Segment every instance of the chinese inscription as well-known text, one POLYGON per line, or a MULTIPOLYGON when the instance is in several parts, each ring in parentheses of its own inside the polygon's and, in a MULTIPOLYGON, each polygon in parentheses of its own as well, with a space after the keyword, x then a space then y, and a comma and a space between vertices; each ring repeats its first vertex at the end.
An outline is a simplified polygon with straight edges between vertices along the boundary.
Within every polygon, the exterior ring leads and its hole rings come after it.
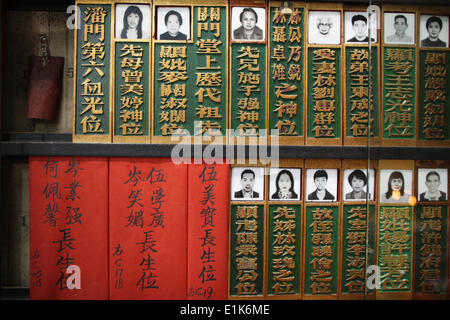
POLYGON ((147 43, 128 43, 118 42, 116 45, 116 95, 115 128, 115 134, 122 136, 140 136, 148 134, 149 113, 148 108, 148 45, 147 43))
POLYGON ((423 51, 421 54, 420 68, 421 66, 420 91, 420 108, 419 137, 423 140, 442 140, 449 139, 449 128, 448 119, 449 105, 448 92, 450 87, 449 83, 449 79, 447 75, 447 67, 449 64, 450 55, 446 52, 423 51))
POLYGON ((281 13, 279 8, 271 7, 271 27, 270 31, 271 39, 270 66, 270 104, 271 108, 270 113, 270 127, 277 130, 280 136, 301 136, 303 133, 303 78, 304 69, 303 20, 303 9, 295 8, 292 14, 287 14, 281 13))
POLYGON ((379 223, 379 228, 378 261, 380 268, 380 283, 381 287, 380 291, 384 292, 407 291, 411 290, 411 267, 412 223, 412 207, 389 207, 385 206, 380 208, 379 223))
POLYGON ((110 55, 110 5, 79 5, 81 14, 81 27, 77 32, 77 70, 76 89, 77 93, 75 113, 75 134, 84 135, 102 135, 109 134, 109 104, 110 98, 109 85, 110 69, 109 65, 110 55))
POLYGON ((340 109, 340 49, 322 48, 309 48, 309 71, 308 90, 309 94, 308 113, 308 137, 315 138, 339 138, 341 135, 340 128, 341 124, 340 109))
POLYGON ((346 59, 347 63, 346 78, 347 87, 346 91, 347 125, 346 136, 355 137, 367 137, 370 129, 371 136, 378 136, 378 131, 377 127, 378 119, 377 112, 378 108, 377 105, 378 101, 377 96, 377 80, 376 51, 371 52, 367 49, 362 47, 346 47, 346 59), (372 90, 369 89, 370 83, 374 84, 372 90), (370 53, 372 55, 371 64, 369 64, 370 53), (369 118, 369 111, 370 113, 370 121, 369 118))
POLYGON ((383 93, 384 97, 383 116, 383 137, 387 139, 411 139, 415 138, 415 97, 416 93, 415 76, 415 50, 408 48, 384 48, 384 74, 383 93))
POLYGON ((231 223, 231 233, 230 264, 230 292, 232 296, 261 296, 263 293, 264 269, 263 265, 264 237, 264 207, 255 205, 233 205, 231 212, 232 216, 231 223))
POLYGON ((300 206, 275 206, 270 206, 269 219, 269 255, 268 260, 269 268, 268 275, 269 278, 268 295, 288 295, 299 294, 300 256, 300 231, 301 211, 300 206))
POLYGON ((305 294, 316 295, 331 295, 337 293, 337 267, 338 245, 338 207, 327 206, 317 207, 309 206, 306 211, 306 226, 307 230, 306 239, 305 270, 305 286, 304 290, 305 294))
POLYGON ((445 294, 447 290, 446 252, 447 248, 447 206, 419 206, 417 210, 417 216, 415 270, 415 292, 417 293, 434 295, 445 294))

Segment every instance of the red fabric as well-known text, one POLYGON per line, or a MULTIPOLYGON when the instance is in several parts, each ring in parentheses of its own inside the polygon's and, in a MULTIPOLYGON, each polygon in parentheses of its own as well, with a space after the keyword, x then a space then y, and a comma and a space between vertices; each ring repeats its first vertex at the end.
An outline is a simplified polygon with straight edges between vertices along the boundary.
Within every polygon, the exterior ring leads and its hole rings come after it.
POLYGON ((108 159, 91 157, 30 157, 29 164, 30 210, 30 299, 108 299, 108 186, 108 159), (81 271, 81 289, 68 290, 66 280, 70 275, 66 273, 67 265, 78 265, 81 271))
POLYGON ((44 66, 42 63, 42 57, 38 56, 30 56, 29 61, 29 72, 28 95, 28 118, 47 120, 54 120, 56 115, 57 109, 59 102, 62 84, 62 80, 64 61, 64 57, 49 57, 48 63, 44 66))
POLYGON ((186 299, 187 222, 187 165, 174 165, 170 159, 160 158, 110 158, 110 299, 186 299))
POLYGON ((188 216, 188 299, 201 300, 205 299, 222 300, 227 300, 227 281, 228 231, 229 177, 229 165, 196 165, 192 164, 188 166, 189 184, 188 198, 189 203, 188 216))

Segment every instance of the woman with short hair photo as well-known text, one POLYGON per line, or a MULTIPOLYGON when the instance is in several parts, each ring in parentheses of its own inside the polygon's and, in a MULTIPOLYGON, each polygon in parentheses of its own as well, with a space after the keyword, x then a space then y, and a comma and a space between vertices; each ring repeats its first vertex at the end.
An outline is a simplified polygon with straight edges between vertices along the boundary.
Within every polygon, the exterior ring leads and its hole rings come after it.
POLYGON ((174 10, 169 10, 166 14, 164 18, 164 22, 167 28, 166 32, 160 35, 160 40, 187 40, 187 35, 181 32, 180 28, 183 23, 183 21, 182 17, 180 13, 174 10))
POLYGON ((424 39, 421 40, 421 46, 424 47, 447 47, 447 43, 439 39, 439 35, 443 28, 443 24, 442 19, 436 16, 430 16, 426 21, 426 22, 425 26, 428 33, 428 37, 424 39))
POLYGON ((367 195, 364 189, 367 184, 367 177, 365 173, 361 170, 359 169, 355 169, 357 170, 352 171, 348 177, 348 182, 352 189, 352 191, 348 193, 345 194, 345 200, 365 200, 367 195))

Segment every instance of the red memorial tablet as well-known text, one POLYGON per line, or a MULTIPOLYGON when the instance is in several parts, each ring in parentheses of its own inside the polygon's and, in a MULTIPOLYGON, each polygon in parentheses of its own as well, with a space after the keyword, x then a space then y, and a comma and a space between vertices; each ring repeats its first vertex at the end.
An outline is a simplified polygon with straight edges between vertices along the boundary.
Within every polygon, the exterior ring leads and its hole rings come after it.
POLYGON ((30 299, 108 299, 108 158, 80 157, 30 157, 29 165, 30 207, 30 299))
POLYGON ((175 165, 169 158, 110 158, 110 299, 142 299, 181 300, 186 299, 187 249, 187 165, 175 165))
POLYGON ((198 300, 202 299, 227 300, 227 266, 228 224, 229 184, 229 165, 196 165, 192 164, 188 168, 189 184, 188 197, 189 201, 188 218, 188 299, 198 300))

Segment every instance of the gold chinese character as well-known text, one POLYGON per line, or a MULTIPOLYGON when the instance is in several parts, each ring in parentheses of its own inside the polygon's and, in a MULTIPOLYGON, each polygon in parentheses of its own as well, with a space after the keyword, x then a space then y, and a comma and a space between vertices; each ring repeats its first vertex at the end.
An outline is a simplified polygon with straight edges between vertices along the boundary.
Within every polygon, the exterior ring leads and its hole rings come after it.
POLYGON ((102 43, 96 43, 94 44, 90 42, 89 41, 80 48, 84 49, 82 53, 83 54, 83 58, 82 60, 90 59, 95 60, 98 58, 102 60, 103 59, 105 55, 104 48, 104 44, 102 43))
POLYGON ((103 101, 98 97, 94 97, 88 98, 84 97, 84 102, 81 104, 86 106, 80 114, 81 115, 90 110, 91 110, 92 114, 97 114, 95 115, 103 114, 103 101), (98 110, 97 107, 97 106, 99 106, 98 110))
POLYGON ((103 129, 100 128, 102 123, 100 119, 93 115, 89 115, 91 116, 86 116, 82 119, 80 123, 82 124, 82 132, 85 133, 103 133, 103 129))
POLYGON ((121 49, 122 53, 123 52, 120 56, 120 57, 124 57, 125 56, 130 55, 133 57, 142 57, 143 55, 143 49, 140 45, 130 44, 125 44, 121 49))
POLYGON ((107 11, 102 7, 86 7, 86 9, 83 13, 87 16, 84 19, 85 23, 86 22, 91 19, 91 23, 99 23, 104 24, 105 22, 105 18, 107 14, 107 11))

